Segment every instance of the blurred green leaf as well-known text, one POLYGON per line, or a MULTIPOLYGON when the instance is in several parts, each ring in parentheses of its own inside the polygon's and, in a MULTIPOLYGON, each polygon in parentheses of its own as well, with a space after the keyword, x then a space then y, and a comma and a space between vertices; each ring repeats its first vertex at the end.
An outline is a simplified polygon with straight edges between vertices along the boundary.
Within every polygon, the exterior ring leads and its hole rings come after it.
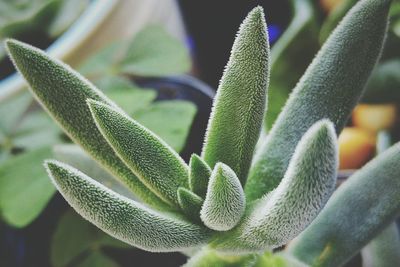
POLYGON ((147 109, 135 113, 132 117, 140 123, 158 135, 173 148, 177 151, 181 151, 186 143, 186 139, 190 129, 190 126, 196 113, 196 106, 190 102, 174 100, 176 101, 164 101, 156 102, 147 109))
MULTIPOLYGON (((112 237, 108 236, 93 225, 76 214, 73 210, 68 210, 61 218, 53 235, 51 249, 51 262, 54 267, 72 266, 70 264, 76 261, 76 259, 85 253, 93 254, 93 250, 98 250, 103 246, 111 246, 121 248, 130 248, 132 247, 115 239, 111 241, 112 237)), ((92 267, 96 266, 110 266, 98 261, 97 264, 87 265, 81 265, 84 266, 88 266, 92 267)), ((83 264, 87 259, 82 262, 83 264)))
POLYGON ((46 206, 55 192, 55 188, 51 183, 43 166, 43 161, 52 156, 50 147, 45 147, 39 149, 24 153, 9 159, 0 165, 0 208, 2 215, 6 222, 16 227, 24 227, 33 221, 42 211, 46 206))
POLYGON ((60 35, 71 26, 74 21, 79 17, 89 3, 89 0, 63 0, 62 3, 54 20, 51 24, 49 28, 49 35, 54 38, 60 35))
POLYGON ((113 260, 109 257, 98 251, 95 251, 85 258, 81 263, 76 266, 79 267, 119 267, 118 263, 113 260))
POLYGON ((26 149, 33 149, 45 146, 50 146, 57 143, 61 141, 60 138, 61 131, 59 130, 57 126, 45 112, 41 111, 37 111, 31 113, 24 117, 18 127, 14 137, 13 138, 13 145, 16 147, 20 147, 26 149))
POLYGON ((0 131, 4 134, 11 134, 18 121, 26 110, 32 101, 32 96, 28 92, 24 91, 24 92, 15 96, 4 101, 0 105, 0 131))
POLYGON ((145 28, 133 37, 131 44, 130 44, 125 58, 121 63, 121 70, 123 73, 141 76, 164 76, 188 72, 191 66, 190 58, 186 47, 178 40, 171 36, 160 26, 151 25, 145 28))

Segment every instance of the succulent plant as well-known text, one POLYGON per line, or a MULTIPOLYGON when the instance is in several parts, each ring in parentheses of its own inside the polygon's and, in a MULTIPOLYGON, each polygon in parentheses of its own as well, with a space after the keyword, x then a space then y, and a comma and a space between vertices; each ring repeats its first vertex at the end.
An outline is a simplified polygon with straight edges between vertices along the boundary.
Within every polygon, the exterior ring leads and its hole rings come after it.
POLYGON ((251 11, 240 27, 230 57, 215 98, 201 155, 193 155, 189 163, 185 163, 175 151, 156 135, 126 114, 84 78, 64 64, 48 57, 45 53, 28 45, 12 40, 7 41, 7 49, 15 65, 29 83, 33 94, 70 137, 134 193, 134 198, 126 197, 116 189, 111 189, 78 170, 59 161, 47 160, 45 165, 54 184, 71 206, 82 216, 107 233, 131 245, 148 251, 159 252, 179 251, 193 256, 185 266, 339 266, 348 260, 395 219, 400 211, 400 183, 399 177, 400 144, 395 145, 379 155, 352 176, 334 193, 338 165, 336 135, 343 128, 350 113, 362 94, 368 78, 380 55, 387 29, 390 1, 361 0, 344 18, 328 39, 297 85, 268 135, 259 139, 265 110, 269 75, 269 47, 263 11, 259 6, 251 11), (288 244, 286 250, 273 255, 272 250, 288 244))

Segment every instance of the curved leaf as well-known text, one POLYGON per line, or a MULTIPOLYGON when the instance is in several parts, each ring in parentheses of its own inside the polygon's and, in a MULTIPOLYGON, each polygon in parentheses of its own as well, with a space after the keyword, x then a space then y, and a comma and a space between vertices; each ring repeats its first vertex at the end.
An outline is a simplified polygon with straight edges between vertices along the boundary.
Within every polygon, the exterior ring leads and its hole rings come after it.
POLYGON ((206 195, 209 180, 212 171, 208 165, 204 162, 202 158, 195 154, 192 154, 189 164, 189 179, 190 189, 195 193, 201 197, 205 197, 206 195))
POLYGON ((120 240, 144 250, 158 252, 176 251, 204 244, 208 238, 208 234, 207 230, 197 225, 192 224, 170 215, 159 213, 149 209, 141 204, 120 195, 110 190, 79 171, 65 164, 55 161, 47 161, 45 165, 52 180, 60 192, 72 207, 83 217, 91 222, 105 232, 114 237, 120 240))
POLYGON ((180 186, 188 188, 188 167, 178 154, 156 135, 126 115, 106 104, 89 99, 88 104, 96 124, 103 135, 119 156, 125 163, 137 176, 140 180, 158 196, 167 202, 178 206, 178 202, 177 191, 180 186))
POLYGON ((195 221, 196 222, 201 222, 200 217, 200 211, 203 203, 203 199, 192 192, 185 188, 180 187, 178 190, 178 198, 179 204, 184 213, 191 219, 195 221))
POLYGON ((246 184, 245 190, 248 200, 255 200, 277 187, 283 177, 298 142, 309 127, 319 120, 326 118, 335 124, 336 132, 340 132, 360 97, 369 76, 381 52, 387 29, 390 0, 377 1, 373 0, 361 0, 345 17, 321 49, 297 85, 279 116, 270 133, 257 153, 246 184))
POLYGON ((245 206, 245 199, 243 190, 239 180, 233 170, 223 163, 217 163, 212 173, 208 186, 206 197, 200 212, 200 217, 206 226, 213 230, 222 231, 226 231, 231 229, 236 226, 244 214, 245 206))
POLYGON ((232 49, 231 55, 218 88, 208 126, 202 153, 204 159, 213 169, 217 162, 222 162, 230 166, 244 185, 255 147, 259 136, 265 108, 269 66, 269 46, 264 15, 262 8, 258 7, 252 10, 241 25, 232 49))
POLYGON ((400 214, 400 200, 399 196, 400 188, 400 170, 398 166, 400 159, 400 143, 397 143, 371 161, 353 175, 336 190, 325 207, 316 219, 289 247, 291 253, 304 262, 314 266, 322 266, 326 267, 341 266, 354 255, 400 214))
POLYGON ((29 45, 13 40, 8 40, 6 43, 8 51, 14 63, 18 70, 24 77, 30 86, 30 90, 41 104, 71 138, 91 155, 95 159, 116 176, 142 200, 147 203, 157 207, 167 207, 167 205, 148 189, 143 184, 118 157, 99 131, 96 126, 86 102, 87 97, 93 99, 112 105, 114 105, 108 98, 88 81, 68 66, 57 60, 49 57, 42 51, 29 45))

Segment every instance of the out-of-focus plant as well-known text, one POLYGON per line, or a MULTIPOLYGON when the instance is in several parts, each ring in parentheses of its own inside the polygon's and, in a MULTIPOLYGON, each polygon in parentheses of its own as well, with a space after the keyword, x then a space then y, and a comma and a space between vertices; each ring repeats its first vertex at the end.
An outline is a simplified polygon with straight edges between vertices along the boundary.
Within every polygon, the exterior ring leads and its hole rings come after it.
POLYGON ((336 134, 342 130, 352 110, 360 98, 367 80, 380 56, 386 34, 390 1, 362 0, 350 11, 330 36, 298 83, 271 130, 253 156, 263 122, 269 75, 269 46, 262 8, 255 8, 241 25, 215 99, 201 156, 193 155, 188 166, 167 143, 125 112, 87 80, 64 64, 47 56, 44 52, 25 44, 11 40, 6 45, 16 66, 30 85, 31 91, 71 138, 133 193, 135 197, 126 196, 127 192, 98 181, 84 167, 52 160, 45 163, 52 181, 67 201, 79 214, 110 235, 138 248, 156 252, 179 251, 192 254, 197 251, 185 266, 339 266, 347 261, 394 219, 400 210, 398 194, 400 188, 398 163, 400 159, 400 144, 394 145, 357 172, 331 196, 335 186, 337 171, 337 151, 336 134), (286 244, 296 238, 283 253, 273 254, 274 249, 286 244))

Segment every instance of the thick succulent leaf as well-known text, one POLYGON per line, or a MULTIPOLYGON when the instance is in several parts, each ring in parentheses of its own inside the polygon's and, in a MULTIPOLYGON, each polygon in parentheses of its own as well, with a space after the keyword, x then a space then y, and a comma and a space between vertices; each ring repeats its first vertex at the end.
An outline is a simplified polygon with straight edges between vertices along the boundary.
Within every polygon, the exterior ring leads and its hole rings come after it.
POLYGON ((182 73, 189 71, 191 64, 191 62, 187 48, 179 41, 166 32, 162 26, 152 25, 146 27, 133 37, 132 41, 129 45, 126 55, 120 64, 120 70, 124 73, 141 76, 164 76, 182 73))
POLYGON ((342 0, 328 16, 324 22, 321 28, 320 37, 320 43, 322 43, 328 38, 331 33, 343 18, 346 14, 359 0, 342 0))
MULTIPOLYGON (((61 218, 58 223, 55 231, 52 237, 50 258, 52 266, 59 267, 72 266, 74 262, 78 261, 85 253, 90 253, 91 250, 100 248, 111 243, 107 240, 113 238, 107 235, 71 210, 68 210, 61 218)), ((130 246, 114 238, 116 245, 112 247, 130 247, 130 246)))
POLYGON ((52 161, 47 161, 46 167, 53 182, 64 197, 73 208, 83 217, 88 220, 108 234, 120 240, 139 248, 149 251, 160 252, 175 251, 200 245, 207 241, 208 237, 208 231, 200 226, 192 224, 174 216, 173 214, 163 214, 149 209, 141 204, 117 194, 84 174, 73 168, 60 162, 52 161))
POLYGON ((328 121, 323 120, 318 122, 309 129, 299 143, 292 158, 287 171, 280 185, 266 198, 259 203, 246 220, 243 227, 243 232, 241 237, 255 249, 262 249, 275 248, 285 244, 294 238, 310 224, 324 206, 335 188, 338 164, 338 157, 335 131, 333 125, 328 121))
POLYGON ((243 185, 245 182, 255 146, 259 137, 265 107, 269 73, 269 46, 265 20, 263 11, 260 6, 252 10, 241 25, 232 49, 230 58, 223 75, 215 98, 206 134, 202 156, 212 169, 217 162, 223 162, 232 168, 239 178, 243 185))
POLYGON ((333 125, 328 121, 322 120, 311 127, 299 142, 284 178, 278 187, 273 191, 262 198, 248 213, 236 232, 230 234, 225 241, 214 242, 216 248, 226 251, 257 252, 282 246, 295 237, 308 226, 324 206, 335 187, 338 164, 338 157, 335 131, 333 125))
POLYGON ((231 229, 237 225, 244 214, 245 208, 245 199, 243 189, 238 178, 232 169, 223 163, 217 163, 210 178, 206 195, 200 214, 201 219, 207 227, 214 230, 221 231, 226 231, 231 229))
POLYGON ((180 186, 188 188, 188 167, 178 154, 156 135, 138 123, 121 112, 106 104, 89 99, 88 104, 99 129, 112 147, 129 168, 136 174, 139 179, 158 196, 167 202, 178 206, 178 202, 177 191, 180 186))
POLYGON ((344 126, 353 108, 358 101, 369 76, 380 54, 386 34, 390 0, 377 1, 373 0, 361 0, 345 17, 321 49, 295 88, 268 136, 257 152, 249 176, 245 191, 249 200, 254 200, 261 197, 266 193, 276 188, 283 177, 296 146, 300 139, 310 126, 319 120, 326 118, 335 124, 336 132, 340 132, 344 126))
POLYGON ((268 106, 265 115, 265 130, 268 131, 272 126, 282 109, 291 91, 295 86, 299 79, 302 75, 318 50, 319 46, 317 32, 317 18, 311 0, 291 0, 293 18, 288 27, 283 34, 271 48, 271 70, 268 94, 268 106))
POLYGON ((187 216, 191 219, 196 222, 201 222, 200 217, 200 211, 203 203, 203 199, 192 192, 186 188, 180 187, 178 190, 178 198, 179 204, 182 210, 185 214, 187 216))
POLYGON ((387 267, 400 266, 400 237, 399 230, 396 223, 392 223, 370 242, 362 251, 363 267, 387 267))
POLYGON ((204 198, 206 195, 209 179, 211 175, 212 170, 211 169, 204 161, 204 160, 197 155, 196 154, 192 154, 189 164, 189 179, 190 189, 199 196, 204 198))
POLYGON ((47 147, 43 147, 39 149, 30 151, 14 157, 10 158, 0 165, 0 208, 2 217, 7 223, 16 227, 25 227, 40 215, 54 194, 55 190, 48 178, 42 166, 43 160, 51 156, 51 148, 47 147))
POLYGON ((148 189, 144 185, 118 157, 97 128, 86 103, 87 98, 94 99, 112 105, 114 105, 108 98, 83 77, 66 65, 56 60, 49 57, 42 51, 26 44, 13 40, 7 40, 7 47, 13 61, 19 71, 24 77, 30 86, 31 91, 42 105, 72 139, 81 146, 95 159, 104 166, 125 184, 143 201, 154 206, 161 207, 167 206, 159 198, 148 189))
POLYGON ((132 116, 133 118, 160 137, 176 151, 181 151, 185 146, 190 129, 192 123, 197 111, 195 104, 188 101, 176 100, 171 100, 169 101, 159 101, 154 103, 147 108, 137 112, 132 116))
POLYGON ((118 180, 109 173, 100 165, 86 154, 79 146, 75 145, 67 144, 62 145, 57 145, 53 147, 53 151, 54 157, 58 160, 67 164, 79 170, 87 175, 91 177, 108 188, 124 196, 132 199, 136 199, 133 193, 118 180))
POLYGON ((398 166, 400 159, 400 142, 378 156, 353 175, 337 189, 328 202, 326 206, 314 221, 289 247, 291 253, 304 262, 314 266, 341 266, 361 249, 365 245, 396 218, 400 212, 400 200, 399 196, 400 188, 400 170, 398 166))

